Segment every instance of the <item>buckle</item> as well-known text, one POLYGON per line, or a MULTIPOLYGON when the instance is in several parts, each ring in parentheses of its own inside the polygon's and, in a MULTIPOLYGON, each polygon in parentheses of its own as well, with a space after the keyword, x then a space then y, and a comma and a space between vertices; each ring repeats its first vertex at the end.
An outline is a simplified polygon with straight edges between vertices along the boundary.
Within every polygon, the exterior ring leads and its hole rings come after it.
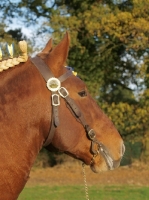
POLYGON ((59 96, 58 94, 52 94, 52 105, 55 106, 59 106, 60 105, 60 101, 59 96))
POLYGON ((93 129, 91 129, 88 131, 88 135, 90 139, 90 140, 94 140, 96 136, 96 135, 93 129))
POLYGON ((69 93, 66 88, 62 87, 58 89, 58 91, 61 97, 66 98, 69 94, 69 93))

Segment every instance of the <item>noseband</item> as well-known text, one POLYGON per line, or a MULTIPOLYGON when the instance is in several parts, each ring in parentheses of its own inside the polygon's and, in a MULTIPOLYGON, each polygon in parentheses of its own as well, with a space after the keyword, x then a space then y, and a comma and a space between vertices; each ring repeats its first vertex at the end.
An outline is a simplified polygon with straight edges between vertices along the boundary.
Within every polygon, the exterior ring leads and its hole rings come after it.
POLYGON ((64 74, 58 78, 55 78, 51 71, 45 63, 40 57, 36 56, 37 57, 31 58, 31 62, 35 65, 47 83, 47 88, 51 91, 52 95, 52 121, 49 133, 47 138, 44 144, 42 145, 45 147, 49 145, 51 143, 56 127, 58 127, 59 123, 58 111, 58 107, 60 104, 60 97, 62 97, 65 101, 68 108, 73 114, 76 119, 82 124, 87 134, 88 139, 91 140, 91 152, 93 155, 92 159, 90 164, 93 164, 95 157, 101 154, 105 160, 107 165, 110 170, 113 169, 113 160, 107 149, 102 143, 97 140, 96 135, 94 130, 90 128, 91 127, 87 124, 85 119, 81 111, 73 99, 69 97, 69 93, 66 88, 62 87, 61 88, 61 83, 66 80, 66 79, 72 75, 72 70, 70 69, 64 74))

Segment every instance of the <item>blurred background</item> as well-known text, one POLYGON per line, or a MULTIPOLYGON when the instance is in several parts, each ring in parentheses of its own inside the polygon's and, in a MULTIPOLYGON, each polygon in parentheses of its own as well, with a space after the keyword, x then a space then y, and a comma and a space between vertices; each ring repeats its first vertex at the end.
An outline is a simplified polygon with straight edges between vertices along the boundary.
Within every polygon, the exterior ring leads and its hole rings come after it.
MULTIPOLYGON (((6 42, 15 46, 18 41, 25 39, 28 43, 28 50, 30 55, 33 56, 43 48, 48 40, 52 37, 54 46, 61 40, 65 32, 69 31, 71 38, 71 44, 68 59, 68 65, 74 68, 77 72, 80 78, 84 80, 88 87, 90 92, 100 106, 113 122, 124 139, 126 147, 126 152, 121 165, 124 166, 132 166, 139 163, 146 165, 149 161, 149 8, 149 0, 80 0, 0 0, 0 46, 3 52, 4 56, 7 56, 5 48, 6 42)), ((68 157, 59 153, 48 153, 43 149, 40 153, 35 163, 35 167, 52 167, 63 163, 69 159, 68 157)), ((18 54, 16 49, 15 53, 18 54)))

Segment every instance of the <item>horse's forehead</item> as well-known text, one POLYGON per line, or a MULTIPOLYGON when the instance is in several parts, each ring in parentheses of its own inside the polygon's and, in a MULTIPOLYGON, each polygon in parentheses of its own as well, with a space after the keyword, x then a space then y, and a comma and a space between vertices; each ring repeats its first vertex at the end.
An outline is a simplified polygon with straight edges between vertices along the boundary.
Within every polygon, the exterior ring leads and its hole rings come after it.
POLYGON ((86 86, 84 82, 80 79, 78 77, 72 76, 69 80, 68 82, 67 80, 66 87, 70 88, 69 89, 72 93, 76 91, 83 90, 84 90, 86 86))

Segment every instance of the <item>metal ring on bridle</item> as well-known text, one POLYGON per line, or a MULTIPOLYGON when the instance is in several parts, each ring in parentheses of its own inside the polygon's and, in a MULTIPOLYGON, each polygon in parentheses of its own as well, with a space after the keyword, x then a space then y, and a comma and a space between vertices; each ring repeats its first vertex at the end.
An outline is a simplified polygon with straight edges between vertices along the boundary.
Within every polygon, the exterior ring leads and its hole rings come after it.
POLYGON ((47 88, 51 91, 53 92, 58 91, 61 86, 61 82, 56 78, 52 77, 53 78, 49 78, 47 82, 47 88))

